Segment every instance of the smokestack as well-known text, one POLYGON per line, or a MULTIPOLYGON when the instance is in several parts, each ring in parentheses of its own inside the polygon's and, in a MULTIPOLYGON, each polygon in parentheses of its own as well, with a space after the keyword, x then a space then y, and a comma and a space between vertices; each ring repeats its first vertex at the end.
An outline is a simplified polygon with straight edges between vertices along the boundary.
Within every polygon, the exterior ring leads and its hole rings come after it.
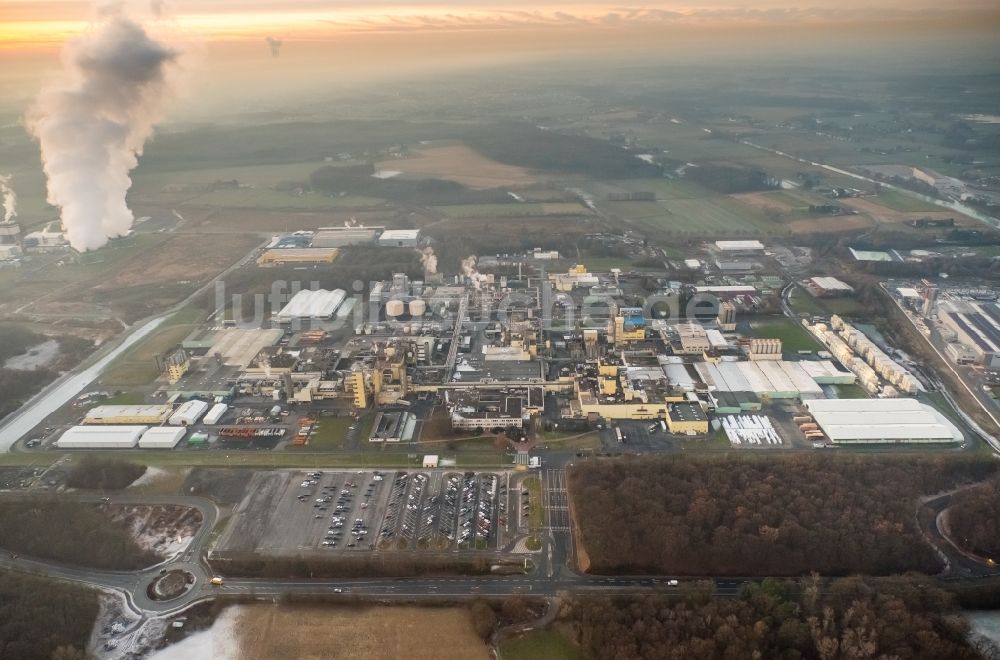
POLYGON ((83 251, 101 248, 111 238, 128 234, 134 219, 126 204, 126 194, 132 183, 129 177, 159 116, 162 102, 168 91, 167 72, 178 56, 176 51, 150 37, 141 25, 120 14, 103 15, 92 30, 68 42, 63 51, 65 74, 63 80, 43 88, 27 118, 29 129, 39 141, 48 187, 48 201, 61 209, 61 220, 68 240, 75 249, 83 251))
POLYGON ((11 175, 0 175, 0 195, 2 195, 3 219, 4 222, 11 222, 16 215, 16 206, 17 198, 15 192, 10 186, 11 175))
POLYGON ((271 36, 267 36, 265 39, 270 49, 271 54, 273 58, 278 58, 280 55, 280 49, 283 44, 283 40, 275 38, 271 36))

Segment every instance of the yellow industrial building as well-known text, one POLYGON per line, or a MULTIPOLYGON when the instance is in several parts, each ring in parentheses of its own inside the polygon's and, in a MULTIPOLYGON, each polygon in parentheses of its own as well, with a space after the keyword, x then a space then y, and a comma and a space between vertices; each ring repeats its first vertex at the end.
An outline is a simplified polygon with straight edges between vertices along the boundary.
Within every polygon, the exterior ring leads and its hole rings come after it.
POLYGON ((257 258, 257 266, 268 267, 290 264, 308 264, 333 263, 339 254, 339 250, 335 248, 278 248, 267 250, 257 258))
POLYGON ((698 435, 708 433, 709 423, 706 415, 700 405, 689 403, 671 403, 665 420, 670 433, 689 435, 698 435))
POLYGON ((102 405, 91 409, 83 419, 83 424, 92 425, 158 425, 165 424, 172 412, 172 407, 168 405, 102 405))

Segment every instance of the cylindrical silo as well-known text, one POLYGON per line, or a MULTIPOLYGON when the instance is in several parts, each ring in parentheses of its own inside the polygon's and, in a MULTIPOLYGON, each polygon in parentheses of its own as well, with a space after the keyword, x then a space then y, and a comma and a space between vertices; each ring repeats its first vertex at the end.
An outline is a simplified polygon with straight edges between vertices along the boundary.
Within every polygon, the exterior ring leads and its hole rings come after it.
POLYGON ((401 316, 404 312, 404 303, 399 300, 389 300, 386 305, 386 316, 391 319, 395 319, 401 316))

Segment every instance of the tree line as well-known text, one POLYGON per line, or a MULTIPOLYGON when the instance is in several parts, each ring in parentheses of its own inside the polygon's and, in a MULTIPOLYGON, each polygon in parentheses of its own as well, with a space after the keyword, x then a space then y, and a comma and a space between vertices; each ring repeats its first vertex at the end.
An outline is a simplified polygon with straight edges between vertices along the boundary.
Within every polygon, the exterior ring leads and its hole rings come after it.
POLYGON ((57 562, 110 570, 132 570, 148 567, 161 559, 156 553, 141 548, 126 528, 116 523, 95 505, 54 497, 0 500, 0 547, 12 552, 57 562))
POLYGON ((795 660, 820 660, 878 658, 926 660, 994 660, 1000 656, 988 642, 969 639, 969 623, 961 616, 952 596, 928 581, 903 578, 842 578, 826 584, 816 576, 802 583, 770 579, 746 585, 737 599, 712 598, 712 584, 685 589, 680 596, 655 595, 620 597, 574 596, 564 617, 575 631, 578 644, 586 657, 614 660, 687 660, 693 658, 795 660))
POLYGON ((943 491, 964 483, 978 481, 998 472, 995 461, 969 458, 907 456, 878 457, 823 455, 766 458, 729 456, 706 459, 669 457, 583 462, 573 467, 569 476, 570 491, 583 544, 593 573, 658 573, 684 575, 800 575, 816 571, 828 576, 861 573, 886 575, 910 570, 931 573, 941 570, 939 559, 922 537, 914 519, 918 496, 943 491))
POLYGON ((89 639, 99 612, 99 600, 97 592, 80 586, 33 576, 2 572, 0 576, 0 660, 84 660, 89 639))
POLYGON ((996 478, 981 487, 965 490, 955 494, 952 499, 952 504, 948 513, 948 522, 952 539, 966 549, 980 556, 1000 561, 1000 516, 997 508, 1000 504, 1000 479, 996 478))
POLYGON ((96 456, 89 454, 84 457, 69 470, 67 477, 67 486, 71 488, 98 490, 120 490, 126 488, 146 472, 147 466, 119 459, 96 456))

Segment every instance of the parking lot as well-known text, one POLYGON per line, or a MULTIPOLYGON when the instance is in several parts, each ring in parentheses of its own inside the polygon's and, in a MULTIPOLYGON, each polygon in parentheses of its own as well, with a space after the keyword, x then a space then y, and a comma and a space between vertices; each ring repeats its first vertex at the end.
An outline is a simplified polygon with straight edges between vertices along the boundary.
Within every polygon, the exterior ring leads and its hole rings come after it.
POLYGON ((279 555, 311 551, 331 553, 386 551, 500 551, 512 540, 514 525, 508 525, 508 473, 427 470, 411 471, 282 471, 257 474, 217 546, 220 551, 252 552, 279 555))

